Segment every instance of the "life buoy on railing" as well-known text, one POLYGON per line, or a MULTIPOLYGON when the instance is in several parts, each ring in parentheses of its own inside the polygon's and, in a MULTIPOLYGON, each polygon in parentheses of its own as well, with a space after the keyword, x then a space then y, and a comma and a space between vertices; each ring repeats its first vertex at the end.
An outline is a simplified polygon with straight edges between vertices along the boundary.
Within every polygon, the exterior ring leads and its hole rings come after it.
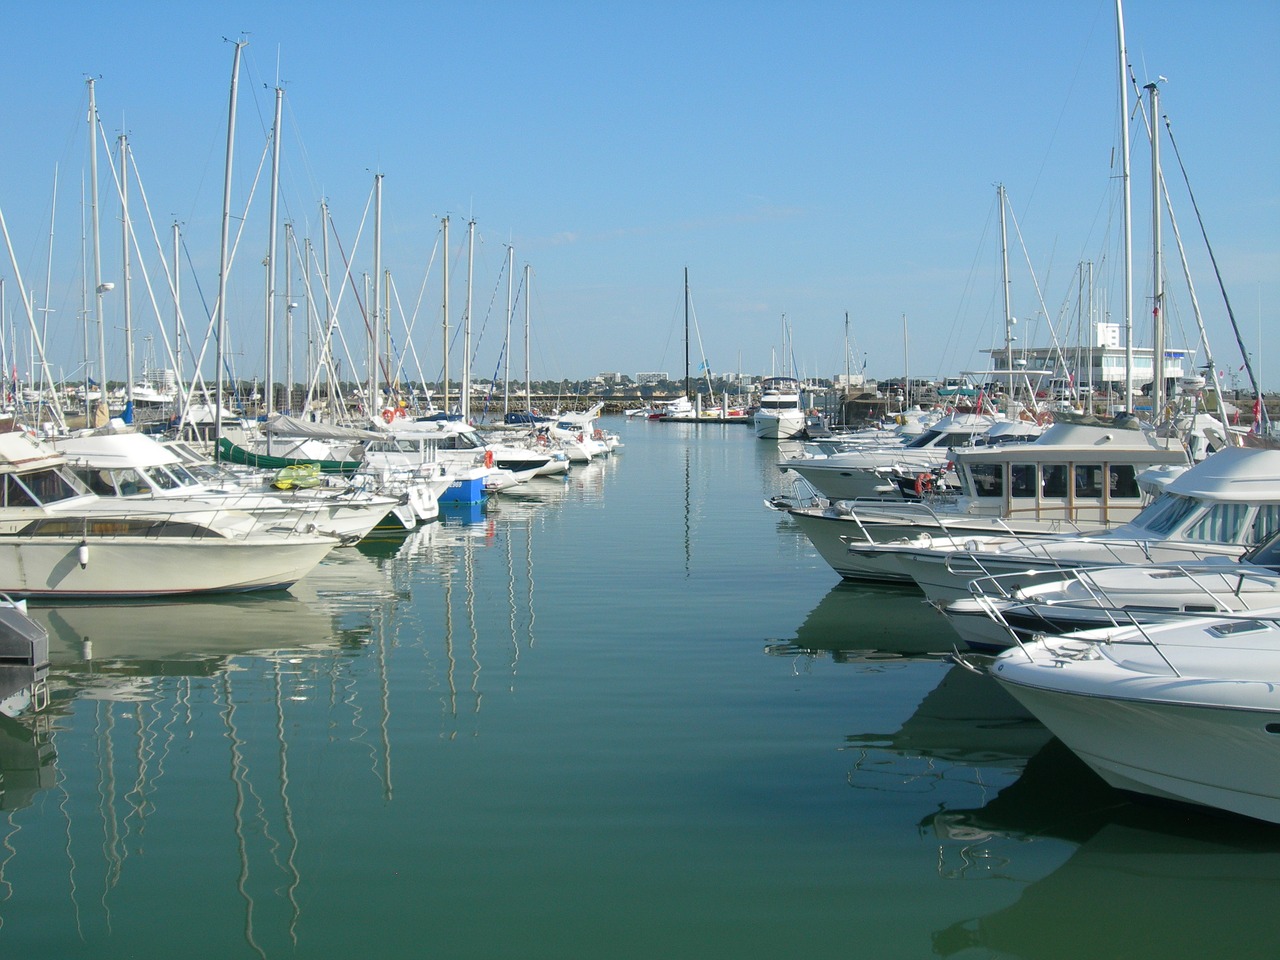
POLYGON ((492 450, 486 450, 484 457, 484 464, 486 468, 492 468, 494 464, 494 456, 492 450))
POLYGON ((388 408, 383 410, 381 416, 385 423, 390 424, 393 420, 395 415, 392 410, 388 408))
POLYGON ((604 433, 602 429, 598 428, 593 431, 593 439, 599 441, 604 441, 604 433))
POLYGON ((543 446, 547 446, 549 442, 548 436, 544 433, 538 433, 536 438, 539 445, 543 446))
POLYGON ((1051 413, 1048 411, 1038 411, 1035 415, 1035 422, 1039 425, 1043 426, 1051 423, 1053 418, 1051 413))
POLYGON ((932 492, 934 485, 934 478, 932 474, 928 472, 922 472, 916 476, 914 487, 916 495, 920 496, 928 492, 932 492))
POLYGON ((403 419, 406 415, 405 408, 403 406, 395 408, 395 416, 403 419))
POLYGON ((582 432, 578 433, 576 438, 578 443, 583 443, 585 438, 582 432))

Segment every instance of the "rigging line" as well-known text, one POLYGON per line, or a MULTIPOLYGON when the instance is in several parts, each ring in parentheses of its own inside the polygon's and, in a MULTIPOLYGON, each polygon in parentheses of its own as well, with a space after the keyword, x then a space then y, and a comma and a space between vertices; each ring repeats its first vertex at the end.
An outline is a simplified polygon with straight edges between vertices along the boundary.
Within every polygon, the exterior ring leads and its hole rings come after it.
POLYGON ((1169 118, 1165 114, 1164 119, 1170 142, 1190 198, 1223 299, 1230 323, 1247 373, 1256 398, 1259 402, 1260 422, 1265 424, 1268 418, 1265 404, 1261 403, 1261 391, 1252 364, 1251 357, 1245 347, 1213 249, 1208 237, 1206 228, 1189 181, 1188 175, 1173 135, 1169 118))

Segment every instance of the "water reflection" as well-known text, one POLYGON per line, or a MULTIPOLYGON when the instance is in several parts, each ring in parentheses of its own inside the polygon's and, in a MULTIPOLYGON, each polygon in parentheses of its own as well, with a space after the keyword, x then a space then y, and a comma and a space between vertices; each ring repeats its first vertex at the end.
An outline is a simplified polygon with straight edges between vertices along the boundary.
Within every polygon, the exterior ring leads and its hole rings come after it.
POLYGON ((306 866, 321 863, 339 822, 391 802, 397 793, 395 715, 403 712, 415 737, 433 693, 438 700, 439 739, 478 736, 485 696, 496 689, 514 690, 521 661, 535 645, 535 541, 538 511, 554 504, 510 501, 480 523, 435 523, 395 539, 339 552, 289 592, 251 597, 121 604, 68 604, 31 610, 50 632, 52 705, 40 714, 0 718, 0 809, 9 819, 0 828, 0 903, 9 898, 16 873, 45 876, 52 916, 74 918, 74 935, 92 944, 118 937, 116 912, 130 917, 157 887, 187 874, 189 856, 199 859, 204 910, 240 931, 241 946, 262 958, 296 950, 306 902, 319 896, 306 866), (25 832, 14 817, 44 790, 55 799, 25 832), (498 617, 488 603, 495 580, 502 585, 503 611, 498 617), (477 564, 481 551, 501 550, 501 564, 477 564), (64 865, 58 882, 51 837, 64 865), (368 794, 356 810, 346 805, 363 791, 368 794))
POLYGON ((939 614, 923 601, 918 591, 890 585, 839 583, 830 590, 799 626, 794 639, 769 641, 764 649, 768 655, 790 657, 809 662, 827 657, 838 663, 862 663, 893 659, 944 656, 954 645, 939 614))
POLYGON ((1042 868, 1036 849, 1061 839, 1074 846, 1054 869, 1026 883, 1013 903, 976 917, 962 919, 934 933, 934 952, 947 957, 976 949, 1033 960, 1087 956, 1232 957, 1273 957, 1280 929, 1273 903, 1280 892, 1280 837, 1272 827, 1176 805, 1132 800, 1108 787, 1055 739, 1029 760, 1021 777, 980 808, 942 812, 922 824, 936 832, 954 864, 966 863, 971 869, 949 872, 953 878, 1012 878, 1042 868))
POLYGON ((848 774, 849 785, 857 789, 937 794, 939 805, 945 807, 974 796, 987 797, 1012 782, 1022 771, 1027 759, 1051 738, 1046 729, 988 677, 958 666, 951 666, 895 732, 862 732, 846 735, 843 748, 855 758, 848 774))

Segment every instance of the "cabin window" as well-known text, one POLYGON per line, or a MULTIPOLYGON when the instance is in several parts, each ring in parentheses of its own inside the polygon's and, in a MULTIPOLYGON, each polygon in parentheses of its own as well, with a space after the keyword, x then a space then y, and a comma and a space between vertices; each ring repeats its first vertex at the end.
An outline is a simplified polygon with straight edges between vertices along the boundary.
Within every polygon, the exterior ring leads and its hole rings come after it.
POLYGON ((974 492, 977 497, 1003 497, 1004 492, 1003 475, 1003 465, 999 463, 975 463, 968 468, 973 482, 974 492))
POLYGON ((1150 504, 1132 521, 1134 525, 1160 535, 1166 535, 1176 528, 1199 507, 1199 501, 1171 493, 1164 493, 1150 504))
POLYGON ((1010 488, 1012 497, 1035 498, 1037 486, 1037 473, 1035 464, 1011 464, 1010 469, 1010 488))
POLYGON ((1042 496, 1047 499, 1062 499, 1067 496, 1068 482, 1068 464, 1043 464, 1041 468, 1042 484, 1042 496))
POLYGON ((1246 517, 1251 508, 1250 504, 1228 503, 1218 503, 1208 510, 1186 529, 1185 534, 1186 539, 1193 540, 1232 543, 1239 541, 1246 517))
POLYGON ((1101 464, 1076 464, 1074 470, 1075 496, 1082 499, 1100 500, 1102 496, 1102 486, 1103 468, 1101 464))
POLYGON ((1280 504, 1260 504, 1254 517, 1250 534, 1250 543, 1261 543, 1269 539, 1280 530, 1280 504))
POLYGON ((96 470, 88 468, 79 467, 72 468, 74 473, 92 493, 102 497, 115 497, 117 493, 109 470, 96 470))
POLYGON ((13 498, 23 496, 15 490, 6 489, 6 502, 11 505, 34 505, 52 503, 78 496, 82 492, 73 485, 73 481, 54 469, 47 469, 24 474, 20 479, 11 475, 9 479, 14 482, 15 486, 25 488, 28 501, 13 498))
POLYGON ((147 474, 156 488, 164 490, 178 489, 181 485, 178 480, 171 475, 162 467, 157 466, 147 474))
POLYGON ((12 474, 5 477, 5 505, 13 507, 37 506, 36 501, 20 482, 12 474))
POLYGON ((148 486, 138 473, 131 468, 124 468, 112 472, 121 496, 134 496, 141 492, 148 491, 148 486))
POLYGON ((1113 499, 1139 499, 1141 494, 1136 477, 1136 468, 1131 464, 1113 464, 1108 467, 1109 497, 1113 499))

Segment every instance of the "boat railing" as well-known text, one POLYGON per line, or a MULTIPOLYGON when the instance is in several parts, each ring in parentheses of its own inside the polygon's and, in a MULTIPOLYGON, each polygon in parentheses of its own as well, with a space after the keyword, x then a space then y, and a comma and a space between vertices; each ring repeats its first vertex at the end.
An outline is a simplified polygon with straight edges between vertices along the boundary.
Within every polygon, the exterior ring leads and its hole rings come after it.
POLYGON ((79 539, 82 545, 105 540, 222 540, 241 541, 265 533, 284 538, 322 536, 310 512, 294 511, 265 519, 250 514, 212 508, 206 513, 152 511, 136 513, 38 517, 5 535, 37 539, 50 538, 79 539))

